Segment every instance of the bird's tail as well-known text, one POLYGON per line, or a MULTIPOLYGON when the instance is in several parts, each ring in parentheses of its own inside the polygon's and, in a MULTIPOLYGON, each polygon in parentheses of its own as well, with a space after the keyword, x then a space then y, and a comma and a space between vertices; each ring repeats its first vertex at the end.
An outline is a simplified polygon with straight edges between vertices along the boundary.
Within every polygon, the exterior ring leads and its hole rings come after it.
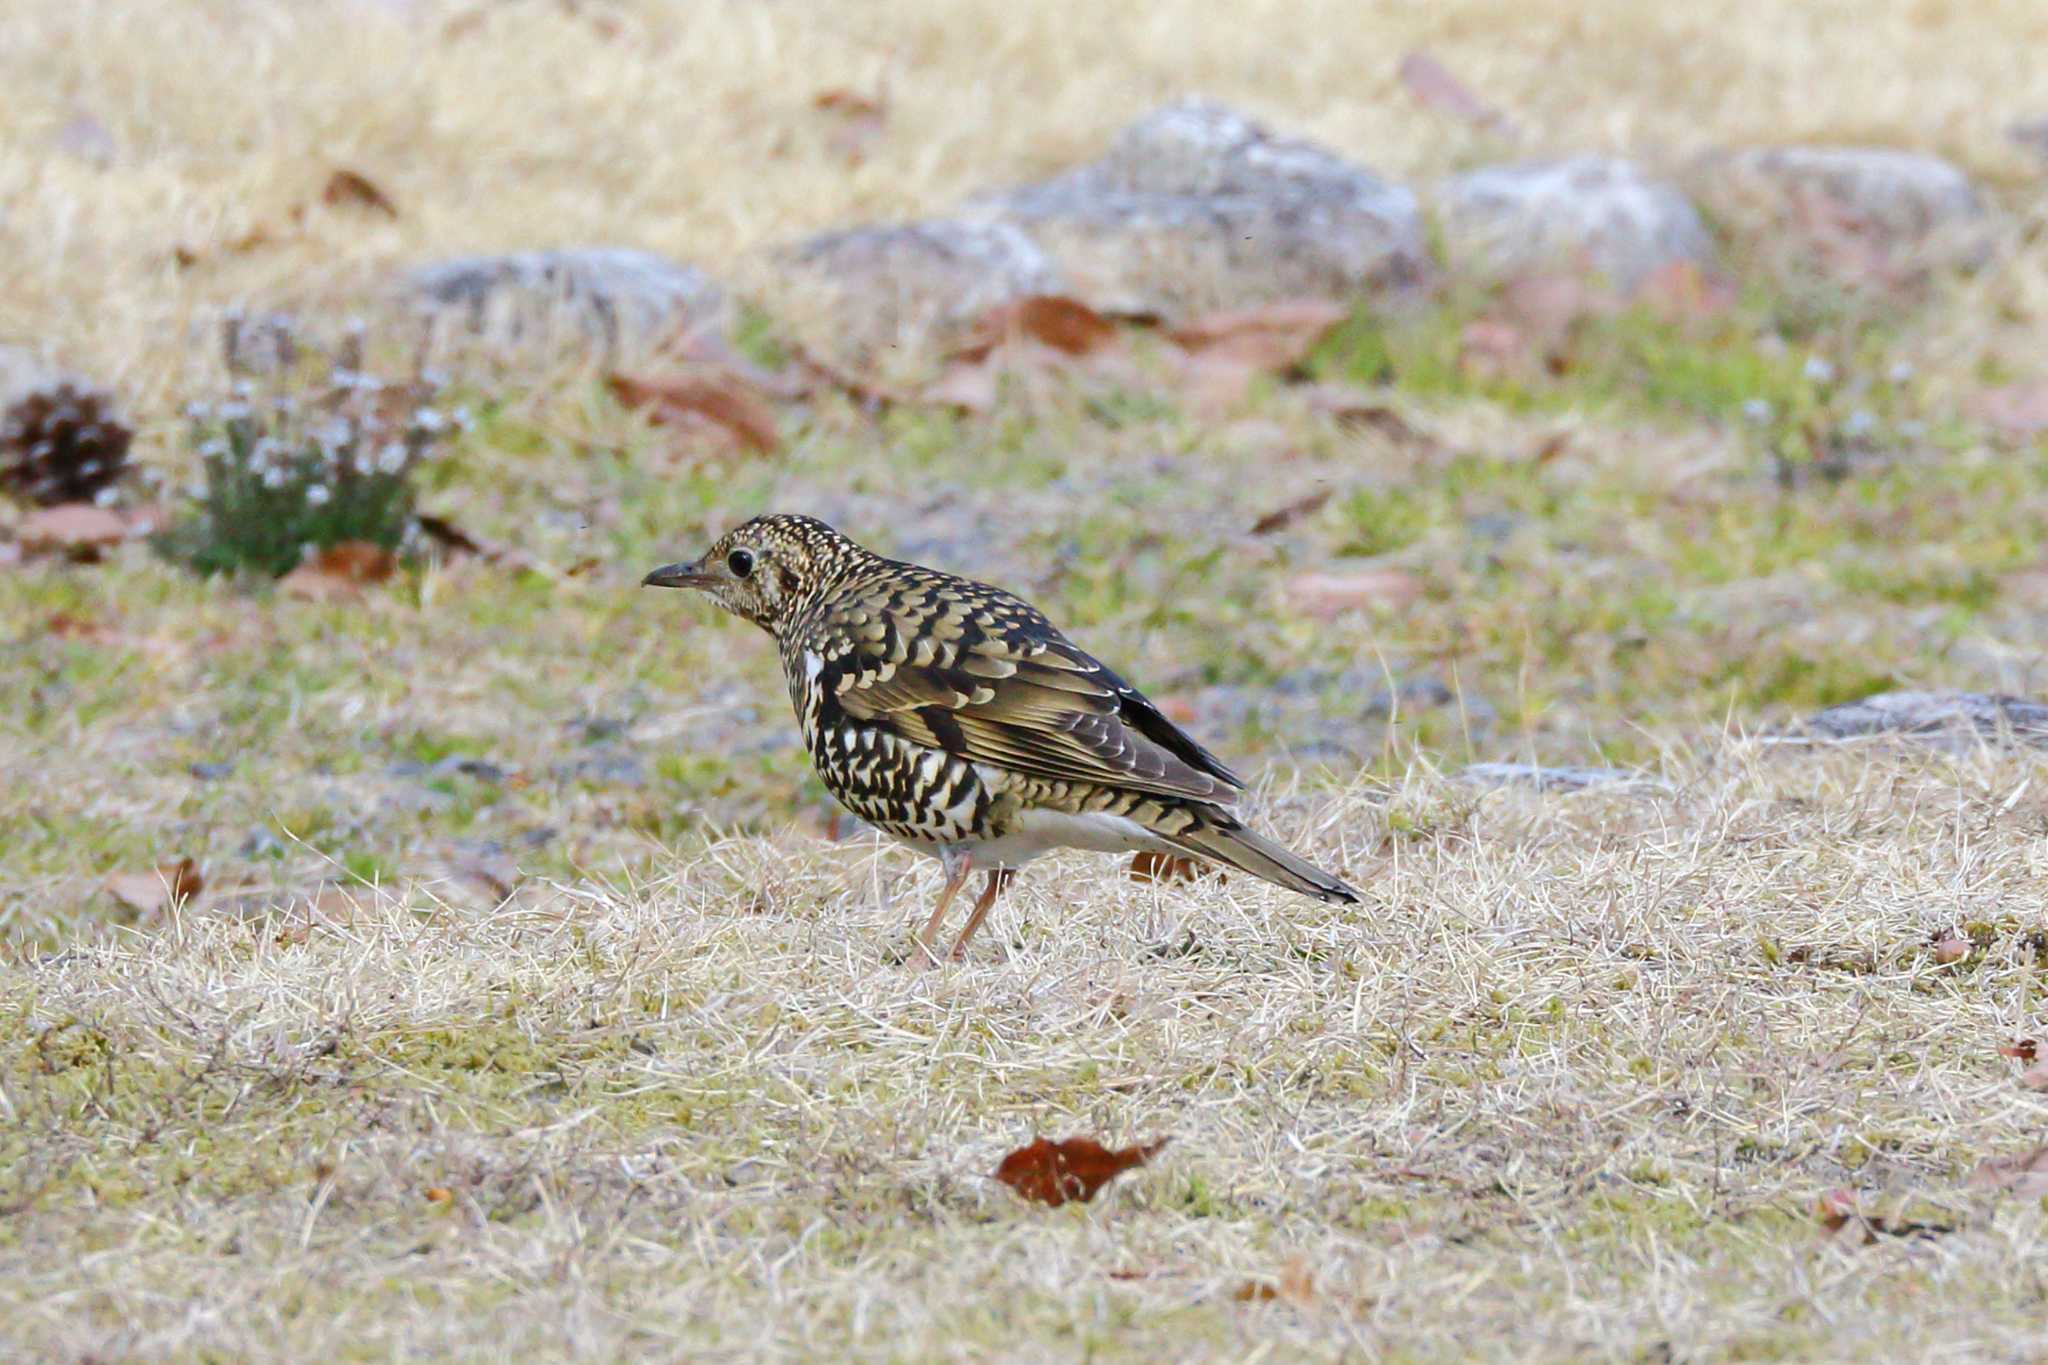
POLYGON ((1223 865, 1326 903, 1357 903, 1361 899, 1355 890, 1339 879, 1253 831, 1228 813, 1206 809, 1201 820, 1187 831, 1168 837, 1171 843, 1192 856, 1223 865))

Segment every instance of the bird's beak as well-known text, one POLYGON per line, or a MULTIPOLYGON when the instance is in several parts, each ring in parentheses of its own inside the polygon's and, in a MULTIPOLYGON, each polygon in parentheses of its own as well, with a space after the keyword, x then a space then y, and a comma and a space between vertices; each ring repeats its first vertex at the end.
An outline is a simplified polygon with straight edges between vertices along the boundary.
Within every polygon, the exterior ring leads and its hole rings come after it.
POLYGON ((650 572, 643 579, 643 586, 709 589, 715 582, 714 576, 701 571, 701 560, 665 565, 650 572))

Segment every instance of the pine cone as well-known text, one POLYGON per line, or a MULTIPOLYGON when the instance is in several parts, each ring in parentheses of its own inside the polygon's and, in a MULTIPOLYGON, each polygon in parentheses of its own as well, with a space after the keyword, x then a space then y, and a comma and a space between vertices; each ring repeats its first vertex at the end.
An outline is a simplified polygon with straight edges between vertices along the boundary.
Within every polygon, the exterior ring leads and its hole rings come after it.
POLYGON ((33 391, 0 416, 0 490, 41 506, 92 500, 122 477, 133 432, 113 416, 110 396, 91 388, 65 382, 33 391))

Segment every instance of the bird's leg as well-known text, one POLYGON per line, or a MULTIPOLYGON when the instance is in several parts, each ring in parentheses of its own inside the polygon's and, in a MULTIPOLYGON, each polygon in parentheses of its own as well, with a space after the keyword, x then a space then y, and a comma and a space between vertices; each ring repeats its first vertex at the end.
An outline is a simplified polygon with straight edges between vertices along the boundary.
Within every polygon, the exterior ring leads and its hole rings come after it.
POLYGON ((934 910, 918 937, 918 943, 930 961, 937 962, 937 956, 932 946, 952 901, 971 873, 972 867, 971 854, 949 850, 942 855, 942 863, 947 877, 934 910))
POLYGON ((978 929, 1002 891, 1015 879, 1016 871, 1012 868, 999 868, 989 871, 985 885, 966 924, 952 947, 950 957, 957 961, 964 957, 967 944, 978 929))

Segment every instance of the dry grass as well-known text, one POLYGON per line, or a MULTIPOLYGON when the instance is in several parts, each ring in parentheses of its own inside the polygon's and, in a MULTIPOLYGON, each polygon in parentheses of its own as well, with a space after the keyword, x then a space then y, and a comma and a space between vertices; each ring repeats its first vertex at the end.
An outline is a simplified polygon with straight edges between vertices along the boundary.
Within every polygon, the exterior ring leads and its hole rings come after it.
MULTIPOLYGON (((1669 370, 1601 369, 1489 387, 1429 363, 1461 317, 1421 317, 1386 401, 1411 427, 1347 427, 1283 390, 1219 419, 1162 396, 1046 387, 984 418, 792 408, 776 460, 701 462, 568 370, 468 376, 481 427, 429 475, 425 504, 543 564, 523 577, 472 560, 413 568, 363 602, 315 603, 187 574, 133 545, 96 568, 37 562, 0 580, 0 1346, 21 1357, 679 1357, 2030 1358, 2044 1353, 2038 1202, 1970 1187, 1974 1167, 2038 1143, 2048 1114, 1999 1047, 2040 1035, 2046 797, 2035 753, 1769 747, 1743 736, 1880 686, 2041 690, 2048 471, 2042 443, 1993 439, 1960 416, 1975 391, 2033 373, 2048 342, 2048 264, 2036 174, 2002 129, 2048 110, 2048 12, 2029 0, 1877 0, 1861 5, 1440 4, 633 4, 22 0, 0 18, 0 332, 117 385, 142 418, 141 458, 180 483, 191 473, 172 418, 217 367, 212 328, 229 303, 370 311, 394 267, 476 249, 612 242, 674 252, 777 298, 763 248, 845 220, 916 215, 1088 154, 1129 117, 1176 93, 1212 93, 1418 183, 1510 149, 1415 108, 1392 74, 1402 51, 1424 44, 1527 128, 1526 150, 1620 149, 1667 165, 1716 142, 1883 140, 1949 154, 1986 181, 2002 217, 2000 263, 1907 311, 1852 318, 1800 343, 1869 375, 1913 368, 1869 399, 1921 425, 1843 480, 1779 489, 1737 414, 1789 360, 1751 327, 1656 341, 1669 370), (1363 907, 1328 909, 1242 882, 1144 888, 1081 856, 1032 868, 969 964, 928 973, 894 965, 936 869, 858 840, 828 845, 764 641, 634 582, 767 506, 818 512, 883 547, 1019 588, 1267 782, 1257 816, 1366 888, 1363 907), (1003 1152, 1039 1133, 1175 1141, 1091 1206, 1027 1207, 988 1178, 1003 1152), (1667 783, 1565 796, 1478 791, 1445 776, 1472 758, 1636 765, 1667 783), (1285 591, 1293 574, 1364 566, 1416 575, 1415 603, 1318 620, 1285 591), (100 881, 184 853, 205 865, 205 900, 168 918, 122 920, 100 881), (834 153, 810 99, 835 85, 887 95, 889 127, 856 168, 834 153), (1839 1186, 1877 1215, 1949 1229, 1863 1244, 1823 1236, 1815 1199, 1839 1186), (301 205, 338 164, 370 174, 401 207, 395 222, 301 205), (52 149, 74 116, 102 122, 116 151, 104 169, 52 149), (1246 533, 1257 514, 1321 488, 1329 503, 1275 536, 1246 533), (1373 691, 1442 681, 1387 717, 1373 691), (1945 964, 1929 944, 1957 930, 1974 946, 1945 964)), ((1316 362, 1324 379, 1364 379, 1350 330, 1316 362)), ((1627 349, 1626 320, 1586 341, 1586 356, 1627 349)))
POLYGON ((2030 0, 1870 0, 1848 22, 1838 6, 1740 0, 1706 9, 1611 0, 1539 6, 1495 0, 1419 5, 1264 0, 1107 7, 1082 1, 901 3, 416 3, 400 0, 281 6, 264 0, 151 0, 83 5, 27 0, 1 16, 0 249, 11 263, 0 334, 27 338, 170 409, 185 358, 169 338, 234 299, 359 300, 392 265, 455 251, 596 242, 638 244, 774 285, 757 261, 762 248, 834 223, 940 212, 962 196, 1089 156, 1126 120, 1172 95, 1199 91, 1233 101, 1405 179, 1423 180, 1506 151, 1486 135, 1418 110, 1394 78, 1399 54, 1424 44, 1525 125, 1529 151, 1612 149, 1669 161, 1716 143, 1842 139, 1937 150, 1996 180, 2020 180, 2033 169, 2003 129, 2048 107, 2048 73, 2031 55, 2048 42, 2048 14, 2030 0), (859 167, 847 168, 809 101, 834 86, 887 95, 890 125, 859 167), (398 222, 315 211, 297 228, 287 218, 339 164, 370 173, 401 206, 398 222), (62 128, 80 114, 100 120, 118 151, 108 169, 51 152, 62 128), (261 227, 271 240, 246 253, 225 246, 261 227), (202 257, 187 271, 171 261, 181 243, 202 257))
POLYGON ((482 914, 405 893, 316 919, 198 917, 12 973, 5 984, 8 1236, 0 1258, 15 1349, 34 1355, 697 1354, 1336 1356, 2018 1357, 2040 1351, 2041 1207, 1966 1187, 1976 1162, 2031 1146, 2047 1112, 1996 1049, 2038 1028, 2042 797, 2031 761, 1876 750, 1797 758, 1737 745, 1675 772, 1663 797, 1478 798, 1431 776, 1288 804, 1277 821, 1367 888, 1364 906, 1338 912, 1237 883, 1167 892, 1041 868, 970 965, 937 972, 891 966, 889 951, 932 872, 792 839, 731 841, 653 885, 552 887, 482 914), (1033 1211, 987 1178, 1002 1152, 1038 1132, 1175 1137, 1165 1156, 1086 1207, 1033 1211), (1866 1246, 1826 1240, 1812 1205, 1832 1185, 1951 1232, 1866 1246), (1936 965, 1928 938, 1963 925, 1982 943, 1963 963, 1936 965))

